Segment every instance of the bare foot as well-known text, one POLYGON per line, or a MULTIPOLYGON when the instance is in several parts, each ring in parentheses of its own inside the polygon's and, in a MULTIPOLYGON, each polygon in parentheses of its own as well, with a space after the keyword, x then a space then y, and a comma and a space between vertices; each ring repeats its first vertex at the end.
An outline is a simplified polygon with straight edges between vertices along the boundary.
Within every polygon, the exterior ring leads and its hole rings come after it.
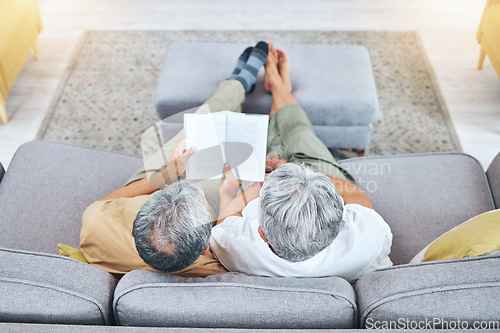
POLYGON ((292 87, 289 74, 289 70, 290 64, 289 59, 285 51, 283 50, 278 50, 278 69, 281 77, 285 86, 290 93, 292 92, 292 87))
POLYGON ((278 66, 278 53, 276 49, 273 44, 269 43, 268 42, 269 48, 268 55, 266 63, 264 64, 265 72, 264 85, 264 90, 268 92, 272 91, 271 90, 271 81, 275 79, 275 74, 279 75, 278 66))

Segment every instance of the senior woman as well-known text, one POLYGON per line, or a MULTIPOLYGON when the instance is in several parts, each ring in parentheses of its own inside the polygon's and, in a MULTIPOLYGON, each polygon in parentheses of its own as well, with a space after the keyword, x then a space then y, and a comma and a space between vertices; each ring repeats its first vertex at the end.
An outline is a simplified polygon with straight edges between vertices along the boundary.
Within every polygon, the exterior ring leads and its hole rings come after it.
POLYGON ((273 103, 270 114, 268 141, 268 154, 275 154, 268 171, 274 170, 267 177, 263 184, 255 184, 236 196, 239 185, 228 166, 225 171, 225 178, 219 188, 221 207, 218 221, 212 232, 210 247, 216 258, 229 270, 265 276, 311 277, 340 276, 353 283, 367 272, 392 265, 389 256, 392 240, 392 234, 390 228, 380 215, 376 213, 367 195, 356 185, 352 176, 338 165, 327 148, 316 136, 310 122, 305 113, 292 96, 288 73, 289 63, 285 51, 277 50, 270 44, 266 65, 265 88, 272 93, 273 103))

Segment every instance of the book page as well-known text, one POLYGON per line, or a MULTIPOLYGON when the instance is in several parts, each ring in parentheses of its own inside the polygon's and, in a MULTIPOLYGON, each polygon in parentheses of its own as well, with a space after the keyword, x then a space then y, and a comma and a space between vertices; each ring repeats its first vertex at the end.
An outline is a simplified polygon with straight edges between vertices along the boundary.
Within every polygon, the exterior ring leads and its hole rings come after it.
POLYGON ((250 156, 241 162, 241 157, 245 155, 247 151, 244 146, 240 144, 237 149, 230 152, 226 150, 226 158, 231 167, 234 171, 236 177, 242 180, 253 181, 263 181, 265 177, 265 166, 267 143, 267 138, 269 115, 264 115, 243 114, 230 112, 228 114, 227 143, 244 143, 251 146, 250 156), (237 161, 235 164, 231 161, 237 161))
POLYGON ((221 178, 223 169, 224 160, 221 148, 222 143, 226 141, 226 134, 227 112, 216 112, 218 113, 200 114, 184 114, 185 146, 187 150, 194 145, 197 151, 189 158, 186 169, 186 179, 214 179, 221 178))

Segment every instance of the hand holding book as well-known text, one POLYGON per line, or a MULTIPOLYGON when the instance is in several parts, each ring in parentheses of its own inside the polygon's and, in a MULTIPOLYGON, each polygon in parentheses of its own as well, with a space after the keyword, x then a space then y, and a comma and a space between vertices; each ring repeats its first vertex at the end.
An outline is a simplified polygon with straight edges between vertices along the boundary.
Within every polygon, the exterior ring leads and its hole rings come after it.
POLYGON ((234 198, 237 194, 240 188, 242 182, 237 179, 233 173, 229 164, 225 162, 224 167, 224 175, 221 179, 218 190, 219 191, 220 199, 221 203, 226 203, 234 198))

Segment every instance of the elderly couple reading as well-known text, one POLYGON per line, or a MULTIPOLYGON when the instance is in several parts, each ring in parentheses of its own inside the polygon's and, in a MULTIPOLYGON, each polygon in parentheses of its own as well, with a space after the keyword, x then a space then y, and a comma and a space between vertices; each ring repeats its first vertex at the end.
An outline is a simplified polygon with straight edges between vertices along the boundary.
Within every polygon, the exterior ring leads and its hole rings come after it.
POLYGON ((188 158, 195 152, 195 147, 185 147, 182 131, 162 147, 164 153, 171 157, 167 165, 159 159, 158 172, 147 178, 143 167, 124 186, 89 206, 84 213, 81 234, 81 249, 89 262, 112 273, 123 274, 135 269, 158 271, 186 277, 201 277, 229 271, 272 277, 314 277, 339 276, 353 282, 370 271, 392 265, 389 256, 392 240, 391 229, 379 214, 375 212, 368 196, 357 186, 353 177, 337 163, 327 148, 316 136, 307 115, 291 95, 288 55, 282 50, 277 50, 271 43, 260 42, 254 47, 249 47, 240 55, 235 69, 231 76, 220 84, 211 98, 206 101, 212 113, 225 110, 240 112, 246 94, 253 90, 259 68, 265 67, 264 88, 272 94, 273 102, 270 112, 267 146, 266 177, 264 183, 253 183, 240 192, 240 183, 226 163, 222 180, 207 180, 196 183, 185 180, 174 181, 184 172, 188 158))

